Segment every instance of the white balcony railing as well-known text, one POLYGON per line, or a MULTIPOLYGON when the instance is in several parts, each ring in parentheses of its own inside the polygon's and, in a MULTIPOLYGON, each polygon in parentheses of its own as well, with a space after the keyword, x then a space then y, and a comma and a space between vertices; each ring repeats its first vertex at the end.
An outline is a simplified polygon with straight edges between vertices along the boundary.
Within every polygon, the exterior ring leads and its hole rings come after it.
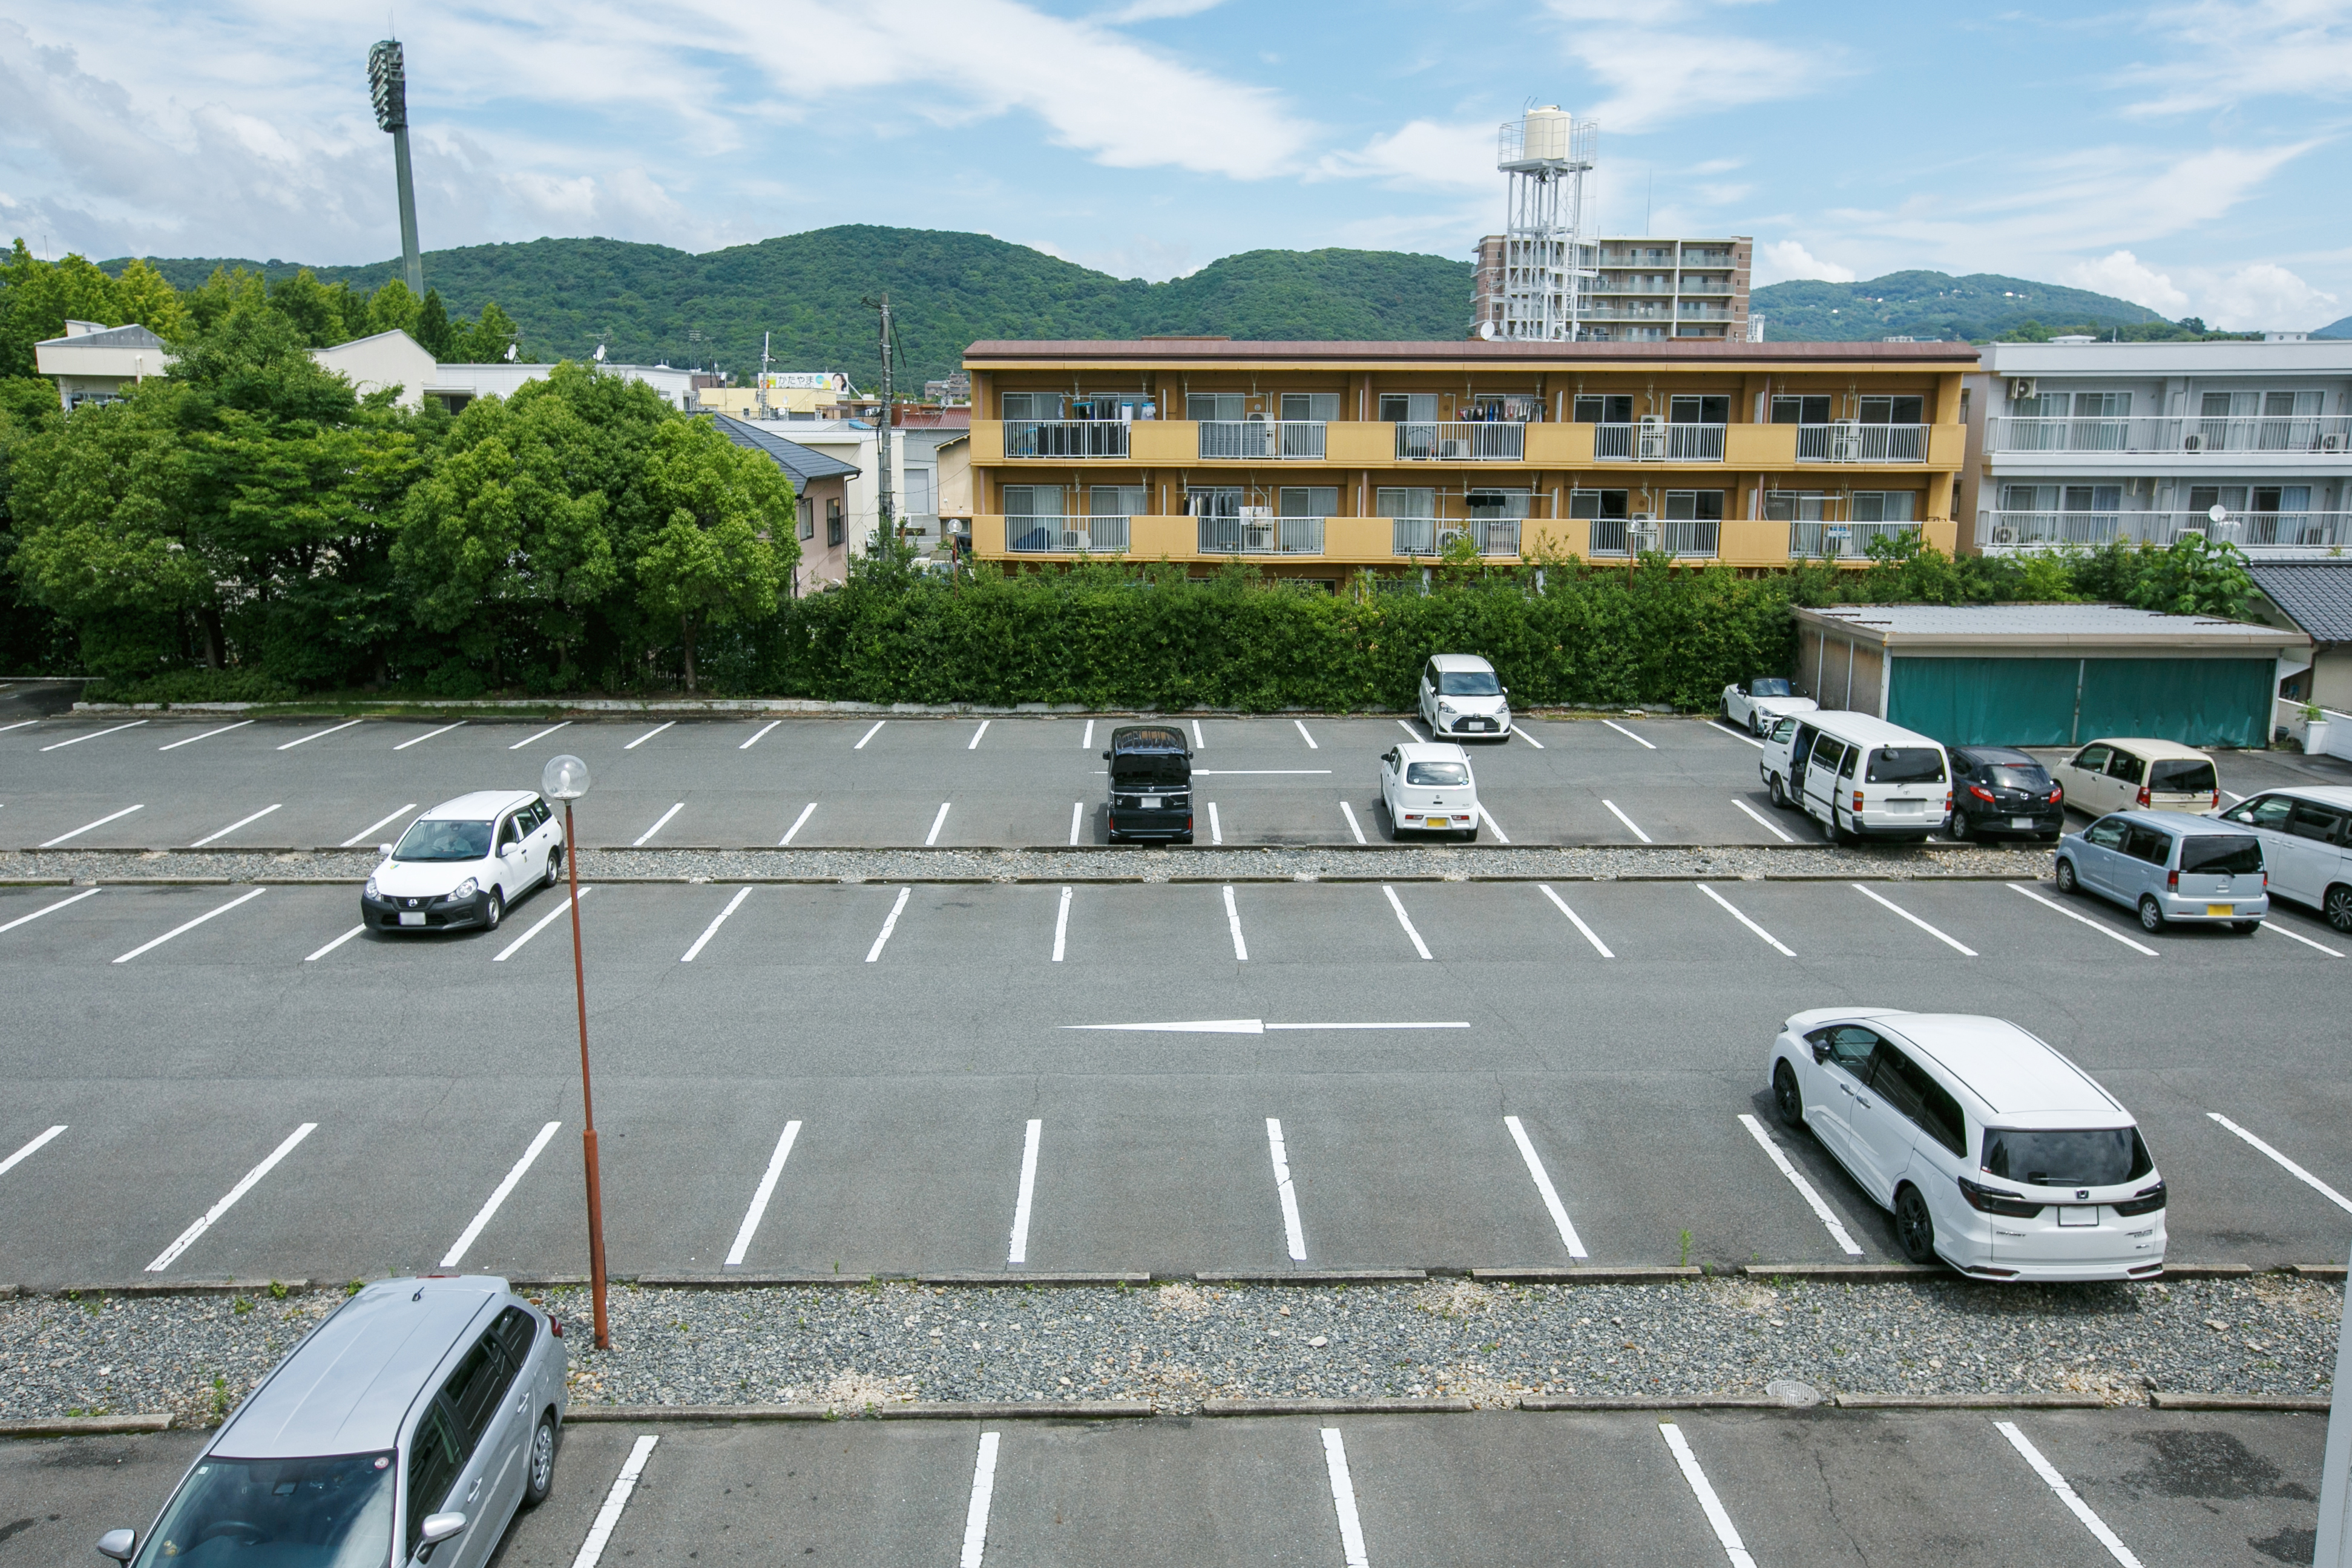
POLYGON ((1198 456, 1202 459, 1320 459, 1326 455, 1326 425, 1320 421, 1203 421, 1199 423, 1198 456))
POLYGON ((1839 422, 1823 424, 1799 424, 1796 457, 1799 462, 1836 462, 1864 464, 1915 463, 1925 461, 1927 445, 1926 424, 1885 424, 1839 422))
POLYGON ((1876 538, 1895 538, 1919 532, 1918 522, 1853 522, 1797 521, 1790 524, 1789 552, 1790 559, 1858 559, 1866 557, 1870 540, 1876 538))
POLYGON ((1602 518, 1591 520, 1588 546, 1591 556, 1623 558, 1639 553, 1661 552, 1678 558, 1713 559, 1718 554, 1720 521, 1713 519, 1644 519, 1602 518))
POLYGON ((1396 425, 1396 456, 1401 460, 1478 461, 1497 460, 1518 461, 1524 458, 1524 426, 1515 421, 1483 422, 1405 423, 1396 425))
POLYGON ((1013 553, 1123 553, 1129 549, 1129 519, 1124 516, 1009 516, 1005 517, 1006 549, 1013 553))
POLYGON ((1989 417, 1986 450, 1999 453, 2071 452, 2193 454, 2270 452, 2341 457, 2352 453, 2352 414, 2231 418, 2149 417, 2087 418, 1989 417))
POLYGON ((1198 551, 1205 555, 1321 555, 1324 549, 1324 519, 1319 517, 1197 517, 1198 551))
POLYGON ((1726 425, 1717 424, 1679 423, 1657 422, 1642 423, 1603 423, 1595 425, 1595 460, 1682 462, 1723 461, 1726 425))
POLYGON ((2187 533, 2200 533, 2248 549, 2336 549, 2352 545, 2352 512, 2302 512, 2234 513, 2218 526, 2203 512, 2110 511, 1982 511, 1979 512, 1976 539, 1980 548, 2100 546, 2116 539, 2165 546, 2187 533))
POLYGON ((1492 519, 1427 518, 1401 517, 1392 519, 1392 553, 1400 557, 1430 556, 1444 553, 1455 538, 1466 535, 1475 540, 1480 556, 1517 556, 1522 520, 1516 518, 1492 519))
POLYGON ((1003 425, 1003 452, 1006 458, 1058 458, 1125 457, 1129 455, 1129 426, 1125 422, 1107 421, 1006 421, 1003 425))

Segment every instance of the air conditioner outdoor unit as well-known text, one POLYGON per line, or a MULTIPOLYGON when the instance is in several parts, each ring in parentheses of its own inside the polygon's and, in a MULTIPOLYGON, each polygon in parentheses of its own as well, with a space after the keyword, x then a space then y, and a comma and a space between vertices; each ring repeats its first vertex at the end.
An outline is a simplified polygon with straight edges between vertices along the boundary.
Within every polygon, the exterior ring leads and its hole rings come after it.
POLYGON ((1859 461, 1863 455, 1863 438, 1859 423, 1855 421, 1832 421, 1830 438, 1832 461, 1859 461))
POLYGON ((2204 436, 2200 434, 2189 434, 2184 437, 2182 450, 2189 453, 2202 452, 2204 444, 2204 436))
POLYGON ((1470 457, 1472 443, 1467 438, 1444 438, 1439 443, 1441 458, 1465 460, 1470 457))
POLYGON ((2331 433, 2321 435, 2320 450, 2325 453, 2341 453, 2345 448, 2345 437, 2342 434, 2331 433))
POLYGON ((2013 544, 2015 538, 2014 529, 2007 526, 1999 526, 1992 530, 1991 542, 2000 545, 2013 544))
POLYGON ((1638 429, 1637 460, 1662 461, 1666 455, 1667 434, 1664 421, 1657 415, 1645 415, 1641 419, 1638 429))
POLYGON ((1654 551, 1661 548, 1661 528, 1649 514, 1636 514, 1629 519, 1626 530, 1627 548, 1629 552, 1654 551))
POLYGON ((2038 392, 2038 382, 2036 378, 2027 377, 2010 378, 2009 384, 2009 395, 2012 401, 2021 401, 2034 398, 2038 392))

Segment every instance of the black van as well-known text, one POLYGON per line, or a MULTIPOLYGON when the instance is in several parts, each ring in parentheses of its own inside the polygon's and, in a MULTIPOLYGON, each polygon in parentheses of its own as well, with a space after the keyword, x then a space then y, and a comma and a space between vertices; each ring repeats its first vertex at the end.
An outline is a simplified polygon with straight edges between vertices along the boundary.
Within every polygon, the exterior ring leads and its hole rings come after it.
POLYGON ((1140 725, 1118 727, 1111 735, 1111 749, 1102 754, 1110 764, 1108 824, 1110 842, 1151 840, 1188 844, 1193 840, 1191 782, 1192 758, 1182 728, 1171 725, 1140 725))

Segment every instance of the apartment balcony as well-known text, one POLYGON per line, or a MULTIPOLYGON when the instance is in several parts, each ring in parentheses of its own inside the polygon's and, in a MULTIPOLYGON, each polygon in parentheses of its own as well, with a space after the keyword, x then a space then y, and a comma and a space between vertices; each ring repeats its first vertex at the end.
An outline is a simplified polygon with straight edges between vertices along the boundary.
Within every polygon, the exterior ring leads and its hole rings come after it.
POLYGON ((1667 302, 1662 300, 1646 304, 1616 304, 1601 303, 1589 306, 1579 312, 1580 319, 1587 322, 1643 321, 1664 323, 1674 319, 1673 313, 1667 302))
POLYGON ((1883 424, 1840 422, 1824 424, 1798 424, 1796 459, 1800 463, 1909 464, 1926 462, 1928 449, 1927 426, 1921 424, 1883 424))
POLYGON ((1129 543, 1129 518, 1123 516, 1007 516, 1003 520, 1006 550, 1013 554, 1121 554, 1128 551, 1129 543))
POLYGON ((1003 455, 1009 459, 1050 458, 1124 458, 1129 455, 1129 423, 1117 421, 1007 421, 1003 423, 1003 455))
POLYGON ((1793 560, 1853 559, 1867 559, 1871 541, 1879 538, 1895 538, 1919 534, 1920 525, 1914 521, 1886 522, 1840 522, 1807 520, 1790 522, 1789 557, 1793 560))
POLYGON ((2214 418, 2179 417, 2058 418, 1993 416, 1987 419, 1986 451, 2001 455, 2047 452, 2168 455, 2277 455, 2282 456, 2341 458, 2352 452, 2352 415, 2214 418))
POLYGON ((1678 291, 1683 296, 1699 295, 1729 296, 1737 292, 1728 282, 1719 283, 1684 277, 1678 291))
POLYGON ((1198 553, 1203 556, 1249 555, 1318 556, 1324 554, 1325 519, 1319 517, 1245 516, 1242 517, 1196 517, 1198 553))
POLYGON ((1395 455, 1398 460, 1468 461, 1523 461, 1525 457, 1525 426, 1515 422, 1449 422, 1442 423, 1405 423, 1395 425, 1395 455))
POLYGON ((2248 551, 2295 555, 2335 551, 2352 545, 2352 512, 2313 512, 2233 513, 2217 526, 2205 512, 2116 511, 2063 511, 2041 512, 1983 510, 1977 517, 1976 543, 1988 551, 2101 547, 2114 540, 2162 547, 2190 532, 2234 544, 2248 551))
POLYGON ((1202 421, 1198 423, 1198 457, 1204 460, 1323 459, 1327 454, 1327 425, 1321 421, 1202 421))
POLYGON ((1727 307, 1689 303, 1686 299, 1677 305, 1677 318, 1682 320, 1727 321, 1732 319, 1732 313, 1727 307))
POLYGON ((1665 519, 1651 517, 1628 519, 1588 518, 1590 554, 1596 559, 1628 558, 1648 553, 1662 553, 1679 559, 1717 559, 1720 555, 1722 523, 1717 519, 1665 519))
POLYGON ((1600 423, 1592 425, 1595 460, 1648 462, 1720 462, 1724 460, 1727 426, 1720 424, 1679 423, 1653 421, 1637 423, 1600 423))
POLYGON ((1521 519, 1454 519, 1399 517, 1392 520, 1393 554, 1399 557, 1424 557, 1444 554, 1454 539, 1466 535, 1475 539, 1481 557, 1517 557, 1520 546, 1521 519))

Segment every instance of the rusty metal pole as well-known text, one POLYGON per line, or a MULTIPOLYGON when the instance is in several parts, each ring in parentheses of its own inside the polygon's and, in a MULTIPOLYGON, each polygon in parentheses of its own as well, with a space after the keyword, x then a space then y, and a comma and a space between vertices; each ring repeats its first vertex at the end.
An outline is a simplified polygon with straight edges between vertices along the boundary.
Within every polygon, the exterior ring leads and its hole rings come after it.
POLYGON ((584 1125, 583 1135, 590 1249, 590 1270, 593 1308, 593 1343, 599 1350, 611 1348, 606 1298, 607 1284, 601 1209, 601 1187, 598 1141, 593 1121, 584 983, 584 971, 578 911, 577 862, 572 802, 566 799, 564 848, 571 904, 571 923, 574 961, 584 1125))

